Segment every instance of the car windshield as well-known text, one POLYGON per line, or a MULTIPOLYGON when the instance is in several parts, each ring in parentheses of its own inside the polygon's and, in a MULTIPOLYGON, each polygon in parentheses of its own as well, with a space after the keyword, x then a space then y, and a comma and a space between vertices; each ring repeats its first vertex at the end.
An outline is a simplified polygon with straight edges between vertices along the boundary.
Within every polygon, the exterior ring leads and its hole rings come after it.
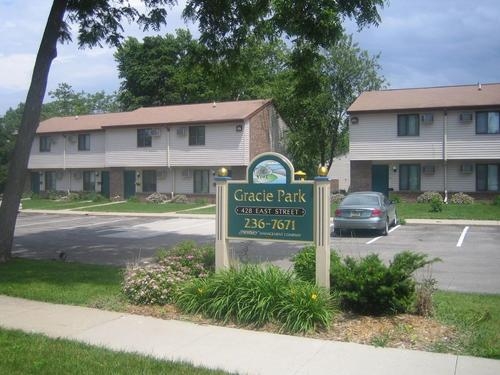
POLYGON ((379 205, 379 201, 377 196, 369 195, 350 195, 352 196, 347 196, 342 203, 344 205, 360 205, 375 206, 379 205))

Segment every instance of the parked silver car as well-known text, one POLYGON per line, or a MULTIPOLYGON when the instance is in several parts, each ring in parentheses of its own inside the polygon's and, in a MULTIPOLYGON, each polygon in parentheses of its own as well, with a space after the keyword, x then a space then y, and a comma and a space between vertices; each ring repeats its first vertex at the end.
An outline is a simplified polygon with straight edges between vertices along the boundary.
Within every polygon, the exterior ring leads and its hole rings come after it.
POLYGON ((395 204, 381 193, 375 192, 355 192, 347 195, 339 205, 335 212, 334 223, 334 229, 337 233, 343 230, 355 230, 359 229, 378 230, 383 235, 388 235, 389 227, 397 224, 397 217, 395 204))

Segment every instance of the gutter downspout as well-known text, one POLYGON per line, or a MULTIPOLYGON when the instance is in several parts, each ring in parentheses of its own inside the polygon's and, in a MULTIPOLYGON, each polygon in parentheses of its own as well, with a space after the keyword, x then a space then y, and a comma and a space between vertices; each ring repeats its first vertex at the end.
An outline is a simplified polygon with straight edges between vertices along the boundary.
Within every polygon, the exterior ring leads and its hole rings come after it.
MULTIPOLYGON (((66 164, 66 147, 67 135, 65 134, 63 134, 64 141, 63 150, 63 171, 64 171, 63 175, 65 178, 66 164)), ((70 191, 70 185, 68 186, 67 184, 67 192, 69 195, 70 191)), ((71 182, 71 178, 70 176, 69 183, 70 184, 71 182)))
MULTIPOLYGON (((169 172, 171 172, 170 153, 170 127, 167 126, 166 128, 167 138, 167 167, 169 172)), ((174 194, 175 180, 175 173, 176 172, 172 173, 172 180, 171 195, 171 199, 173 199, 175 192, 174 194)))
POLYGON ((447 111, 445 108, 444 115, 443 137, 443 155, 444 177, 444 203, 448 203, 448 196, 447 185, 448 181, 447 176, 447 131, 448 122, 447 111))

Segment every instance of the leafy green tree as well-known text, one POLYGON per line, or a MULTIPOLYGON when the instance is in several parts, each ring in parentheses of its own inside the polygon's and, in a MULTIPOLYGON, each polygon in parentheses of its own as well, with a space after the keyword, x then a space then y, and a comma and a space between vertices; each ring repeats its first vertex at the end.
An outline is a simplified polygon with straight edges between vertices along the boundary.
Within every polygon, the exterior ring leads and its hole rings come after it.
POLYGON ((309 176, 315 176, 317 165, 330 165, 335 157, 346 152, 348 148, 348 126, 347 109, 363 91, 380 89, 386 85, 385 78, 380 75, 379 55, 371 56, 352 41, 352 36, 342 36, 334 46, 323 50, 319 53, 305 46, 300 55, 292 56, 291 66, 294 67, 288 77, 289 86, 281 85, 279 90, 275 92, 276 101, 280 112, 291 129, 288 148, 297 166, 307 172, 309 176), (300 60, 306 58, 308 65, 300 60))
POLYGON ((118 63, 119 76, 123 79, 119 95, 123 108, 128 110, 143 106, 196 103, 216 100, 216 101, 270 97, 272 84, 276 76, 284 67, 287 50, 285 44, 280 40, 267 42, 254 38, 249 39, 241 48, 239 54, 229 59, 211 59, 208 48, 192 38, 191 34, 185 30, 177 30, 176 35, 168 34, 164 37, 158 36, 144 38, 142 43, 134 38, 128 38, 115 54, 115 58, 118 63))
POLYGON ((21 121, 24 106, 21 102, 16 109, 10 108, 3 117, 0 117, 0 193, 3 193, 7 178, 8 165, 12 154, 19 125, 21 121))
POLYGON ((76 93, 68 83, 60 83, 55 91, 49 91, 49 95, 52 101, 43 104, 41 118, 45 119, 53 117, 92 114, 97 113, 118 112, 120 107, 117 101, 116 95, 109 95, 102 91, 91 94, 83 91, 76 93))
MULTIPOLYGON (((118 46, 123 38, 122 21, 127 20, 137 22, 145 29, 151 28, 158 30, 166 21, 167 12, 165 7, 176 4, 176 0, 143 0, 146 11, 142 13, 135 8, 126 0, 54 0, 52 5, 36 59, 31 82, 27 95, 25 108, 8 171, 8 178, 0 211, 0 262, 5 262, 10 258, 18 206, 21 198, 31 146, 39 123, 43 98, 46 90, 47 80, 52 61, 57 56, 57 41, 70 41, 69 25, 64 20, 65 16, 68 21, 76 24, 78 28, 78 42, 81 47, 96 47, 103 43, 118 46)), ((344 0, 337 2, 329 0, 302 1, 282 0, 277 1, 263 0, 228 1, 224 0, 206 1, 202 0, 188 0, 184 12, 185 17, 197 21, 201 34, 200 40, 212 51, 212 56, 230 56, 238 53, 241 45, 252 35, 264 38, 286 37, 296 46, 301 42, 307 42, 315 46, 326 47, 338 39, 342 32, 341 20, 345 17, 355 18, 359 26, 378 23, 379 17, 377 7, 384 5, 384 0, 344 0)))
POLYGON ((200 63, 205 49, 193 38, 188 30, 177 30, 176 35, 168 34, 164 37, 159 36, 145 37, 142 43, 135 38, 128 38, 114 55, 118 65, 119 77, 124 79, 121 84, 119 95, 120 101, 125 109, 133 109, 144 106, 193 103, 210 100, 211 94, 210 89, 206 83, 206 75, 203 67, 200 63))

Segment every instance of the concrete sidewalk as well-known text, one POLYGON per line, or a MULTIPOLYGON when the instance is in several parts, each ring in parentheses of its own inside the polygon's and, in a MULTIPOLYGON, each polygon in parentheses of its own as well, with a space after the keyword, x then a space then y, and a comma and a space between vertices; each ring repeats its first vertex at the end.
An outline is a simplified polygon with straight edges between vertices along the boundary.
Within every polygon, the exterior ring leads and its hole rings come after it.
POLYGON ((132 352, 177 361, 186 361, 196 365, 243 374, 321 374, 420 375, 424 374, 463 375, 500 375, 500 361, 471 357, 387 348, 290 336, 170 320, 164 320, 148 317, 81 307, 43 303, 0 295, 0 327, 40 333, 56 338, 60 337, 106 347, 115 350, 132 352))

